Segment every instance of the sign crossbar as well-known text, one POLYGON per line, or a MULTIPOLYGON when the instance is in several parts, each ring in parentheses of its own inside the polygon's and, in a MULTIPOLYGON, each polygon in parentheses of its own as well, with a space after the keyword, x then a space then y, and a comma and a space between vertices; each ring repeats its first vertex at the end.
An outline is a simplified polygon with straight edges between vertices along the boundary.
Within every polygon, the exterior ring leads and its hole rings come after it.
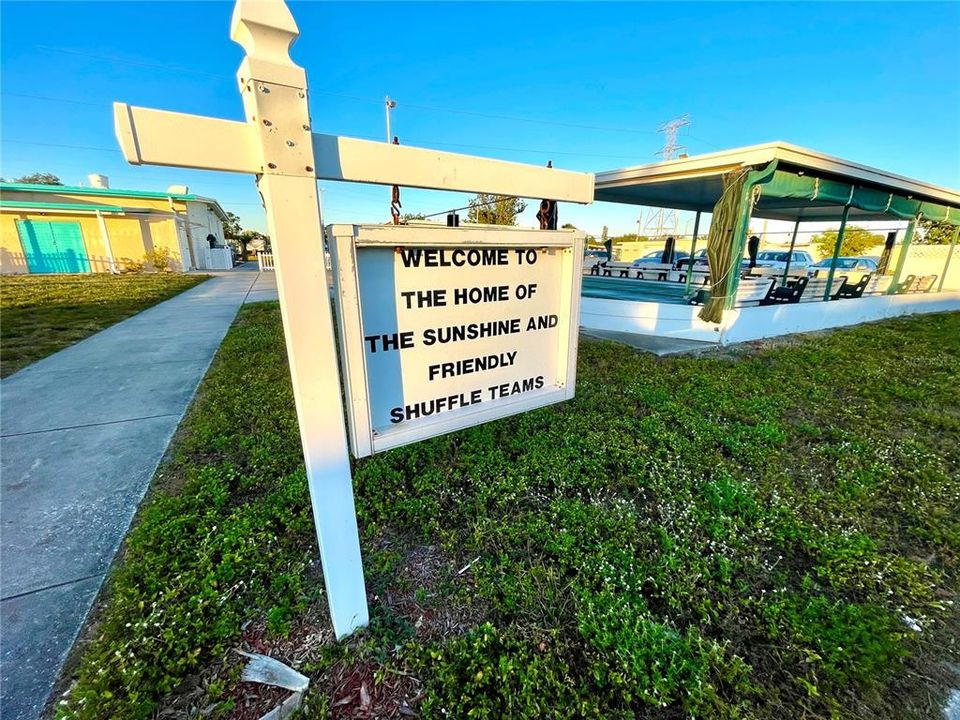
MULTIPOLYGON (((391 185, 465 192, 489 193, 519 197, 543 197, 582 204, 593 201, 594 175, 415 147, 312 132, 309 137, 318 166, 290 168, 278 174, 300 174, 317 179, 370 184, 391 185)), ((269 173, 269 160, 265 166, 255 151, 256 133, 249 123, 144 108, 114 103, 114 116, 118 136, 125 159, 132 164, 150 164, 254 174, 269 173)))

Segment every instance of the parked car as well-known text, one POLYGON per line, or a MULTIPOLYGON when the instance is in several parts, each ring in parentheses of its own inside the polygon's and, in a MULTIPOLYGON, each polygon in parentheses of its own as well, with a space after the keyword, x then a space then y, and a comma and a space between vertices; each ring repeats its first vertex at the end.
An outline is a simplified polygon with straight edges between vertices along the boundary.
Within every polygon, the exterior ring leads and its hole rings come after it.
MULTIPOLYGON (((780 270, 786 269, 788 259, 791 255, 789 251, 760 251, 757 256, 756 267, 780 270)), ((813 263, 813 259, 809 252, 794 250, 790 262, 790 269, 798 274, 806 272, 813 263)), ((742 267, 745 271, 749 266, 749 260, 745 258, 742 262, 742 267)))
POLYGON ((681 269, 691 262, 691 258, 694 265, 708 265, 707 251, 706 248, 702 248, 694 253, 692 257, 686 257, 679 259, 676 263, 678 269, 681 269))
MULTIPOLYGON (((866 257, 838 257, 836 261, 836 269, 850 272, 875 273, 878 269, 877 261, 872 258, 866 257)), ((823 270, 829 271, 832 260, 831 258, 826 258, 808 267, 808 274, 812 276, 823 270)))
POLYGON ((595 265, 609 261, 609 255, 606 251, 600 250, 588 250, 584 252, 583 269, 589 269, 595 266, 595 265))
MULTIPOLYGON (((647 264, 659 264, 663 255, 663 250, 657 250, 648 253, 645 255, 633 261, 632 265, 635 267, 647 264)), ((680 261, 689 257, 688 253, 681 251, 675 251, 674 256, 674 260, 675 264, 679 264, 680 261)))

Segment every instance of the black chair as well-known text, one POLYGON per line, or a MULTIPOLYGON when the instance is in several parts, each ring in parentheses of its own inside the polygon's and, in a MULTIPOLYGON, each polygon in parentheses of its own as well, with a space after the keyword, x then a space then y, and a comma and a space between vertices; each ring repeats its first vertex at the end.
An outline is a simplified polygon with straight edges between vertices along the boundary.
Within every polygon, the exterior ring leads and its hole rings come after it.
POLYGON ((768 292, 766 297, 759 302, 759 305, 764 306, 782 304, 794 304, 799 303, 801 297, 807 285, 808 281, 808 277, 800 277, 795 281, 784 286, 777 286, 776 281, 771 287, 768 292))
POLYGON ((917 280, 916 276, 910 273, 903 281, 894 286, 893 294, 905 294, 914 291, 913 287, 917 280))
POLYGON ((698 289, 689 300, 687 304, 694 305, 705 305, 712 295, 709 289, 698 289))
POLYGON ((847 299, 861 298, 863 293, 872 277, 872 273, 868 273, 863 275, 857 283, 851 283, 846 279, 838 292, 838 298, 847 299))

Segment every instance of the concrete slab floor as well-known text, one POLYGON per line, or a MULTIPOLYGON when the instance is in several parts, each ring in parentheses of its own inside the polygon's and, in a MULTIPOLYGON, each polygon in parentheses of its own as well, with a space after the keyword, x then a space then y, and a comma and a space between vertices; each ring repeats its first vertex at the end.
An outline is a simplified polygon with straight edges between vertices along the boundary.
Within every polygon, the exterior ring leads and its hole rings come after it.
POLYGON ((208 281, 19 371, 0 382, 0 540, 4 553, 0 573, 0 619, 3 625, 3 646, 0 655, 0 714, 5 719, 35 720, 39 716, 123 538, 171 438, 227 330, 258 279, 258 272, 220 273, 208 281))

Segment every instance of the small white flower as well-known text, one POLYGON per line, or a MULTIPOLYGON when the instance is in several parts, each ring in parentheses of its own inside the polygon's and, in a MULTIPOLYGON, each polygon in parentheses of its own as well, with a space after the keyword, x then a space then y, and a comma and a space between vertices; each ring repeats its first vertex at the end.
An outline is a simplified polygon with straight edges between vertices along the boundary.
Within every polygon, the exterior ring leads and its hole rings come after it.
POLYGON ((922 629, 917 620, 916 620, 905 614, 903 614, 902 619, 905 625, 915 632, 922 632, 922 629))

